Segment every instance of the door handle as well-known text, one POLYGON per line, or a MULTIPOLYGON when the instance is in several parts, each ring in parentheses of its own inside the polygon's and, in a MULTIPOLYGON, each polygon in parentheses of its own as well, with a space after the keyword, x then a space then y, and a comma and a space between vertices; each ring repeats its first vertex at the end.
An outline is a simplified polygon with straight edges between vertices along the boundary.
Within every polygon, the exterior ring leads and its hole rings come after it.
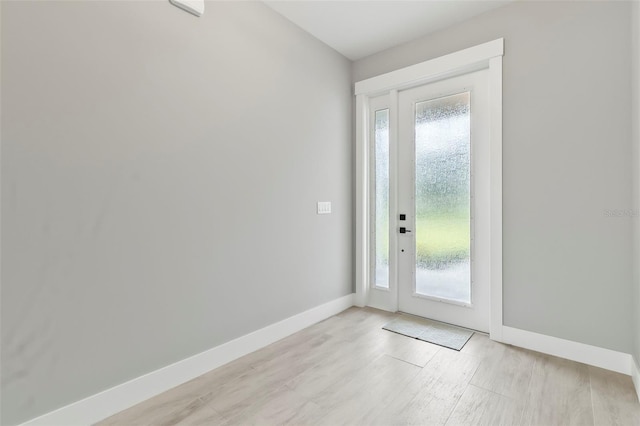
POLYGON ((399 233, 403 234, 411 232, 411 230, 409 230, 404 227, 400 227, 399 229, 399 233))

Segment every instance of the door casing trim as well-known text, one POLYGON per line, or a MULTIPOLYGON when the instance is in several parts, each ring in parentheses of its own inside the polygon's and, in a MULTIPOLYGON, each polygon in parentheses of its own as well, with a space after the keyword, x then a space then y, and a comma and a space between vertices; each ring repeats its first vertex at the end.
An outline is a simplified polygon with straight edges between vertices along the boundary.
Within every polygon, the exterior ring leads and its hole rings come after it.
POLYGON ((490 206, 491 210, 490 251, 490 302, 491 306, 490 339, 502 342, 503 328, 502 265, 502 57, 504 53, 504 39, 500 38, 489 42, 364 80, 355 83, 356 109, 355 171, 356 201, 355 251, 355 306, 370 306, 391 311, 397 311, 397 296, 393 298, 391 305, 380 306, 370 303, 370 268, 371 254, 369 211, 370 172, 369 161, 370 144, 369 131, 369 98, 389 93, 396 94, 390 98, 391 114, 397 113, 397 106, 393 108, 394 98, 397 102, 397 91, 414 87, 483 69, 488 69, 489 76, 490 152, 490 206))

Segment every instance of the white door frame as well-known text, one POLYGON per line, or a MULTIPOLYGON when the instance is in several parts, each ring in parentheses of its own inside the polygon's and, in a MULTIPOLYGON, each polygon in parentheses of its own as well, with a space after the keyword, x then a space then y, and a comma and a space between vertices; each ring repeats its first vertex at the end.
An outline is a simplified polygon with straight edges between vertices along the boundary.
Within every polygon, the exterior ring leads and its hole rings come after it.
MULTIPOLYGON (((369 98, 388 94, 390 110, 390 141, 394 146, 397 139, 397 99, 398 91, 482 69, 488 69, 489 74, 490 120, 490 204, 491 208, 490 293, 491 308, 490 339, 502 341, 503 316, 502 301, 502 57, 504 53, 504 39, 499 39, 355 83, 356 110, 356 244, 355 305, 360 306, 371 305, 370 266, 371 257, 369 200, 370 194, 369 179, 370 175, 369 164, 370 141, 369 134, 369 98)), ((379 308, 395 312, 398 308, 397 303, 397 268, 391 268, 389 280, 389 291, 395 294, 386 305, 372 305, 379 308)), ((395 256, 397 234, 393 224, 390 234, 390 256, 395 256)), ((390 215, 395 218, 395 190, 390 189, 390 215)), ((394 173, 394 166, 390 167, 390 179, 394 173)))

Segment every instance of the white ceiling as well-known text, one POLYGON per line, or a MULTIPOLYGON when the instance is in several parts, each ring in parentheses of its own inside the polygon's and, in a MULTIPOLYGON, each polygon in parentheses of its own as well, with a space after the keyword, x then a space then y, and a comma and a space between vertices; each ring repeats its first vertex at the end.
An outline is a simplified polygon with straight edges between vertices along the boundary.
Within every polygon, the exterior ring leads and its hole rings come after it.
POLYGON ((371 0, 313 1, 308 0, 288 1, 279 1, 265 0, 264 2, 274 10, 351 60, 356 60, 386 49, 396 46, 470 18, 474 16, 506 4, 515 0, 477 0, 473 1, 457 0, 429 0, 415 1, 397 0, 375 1, 371 0))

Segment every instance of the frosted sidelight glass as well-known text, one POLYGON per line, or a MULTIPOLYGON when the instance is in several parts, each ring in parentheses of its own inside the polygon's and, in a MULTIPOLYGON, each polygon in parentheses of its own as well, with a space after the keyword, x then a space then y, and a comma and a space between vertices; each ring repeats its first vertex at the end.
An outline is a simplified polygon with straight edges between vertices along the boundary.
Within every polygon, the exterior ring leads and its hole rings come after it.
POLYGON ((471 303, 470 273, 470 93, 466 92, 437 99, 416 103, 415 120, 415 133, 416 183, 415 190, 416 220, 416 293, 424 295, 467 303, 471 303))
POLYGON ((376 111, 375 116, 375 135, 374 139, 375 147, 374 159, 375 177, 375 264, 374 285, 380 287, 389 288, 389 109, 376 111))

